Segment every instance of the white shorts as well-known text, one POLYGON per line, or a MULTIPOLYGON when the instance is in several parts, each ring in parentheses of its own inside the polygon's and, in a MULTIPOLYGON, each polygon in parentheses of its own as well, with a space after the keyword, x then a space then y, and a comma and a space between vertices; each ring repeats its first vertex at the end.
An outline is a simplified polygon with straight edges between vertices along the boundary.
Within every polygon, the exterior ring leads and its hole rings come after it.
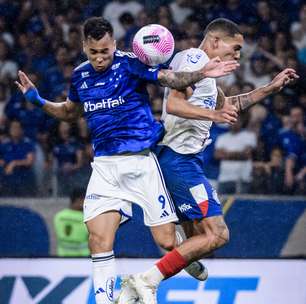
POLYGON ((144 215, 144 223, 148 226, 154 226, 170 222, 174 222, 178 220, 175 212, 175 208, 166 187, 156 156, 151 151, 145 155, 138 154, 132 155, 125 155, 105 156, 95 157, 92 165, 93 171, 87 189, 84 205, 84 222, 88 221, 101 214, 111 210, 116 210, 120 212, 122 216, 122 222, 132 217, 132 203, 135 203, 142 208, 144 215))

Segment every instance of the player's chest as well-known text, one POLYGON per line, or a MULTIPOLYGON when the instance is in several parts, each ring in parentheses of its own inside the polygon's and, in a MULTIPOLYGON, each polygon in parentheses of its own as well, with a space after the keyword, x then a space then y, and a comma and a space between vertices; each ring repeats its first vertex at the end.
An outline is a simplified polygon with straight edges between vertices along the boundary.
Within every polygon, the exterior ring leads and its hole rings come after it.
POLYGON ((79 79, 79 80, 76 84, 76 88, 80 101, 84 102, 109 98, 116 96, 122 96, 126 89, 130 87, 131 80, 127 71, 123 69, 118 70, 113 70, 109 71, 106 75, 100 75, 96 73, 90 77, 90 75, 86 77, 87 74, 83 74, 84 77, 79 79))

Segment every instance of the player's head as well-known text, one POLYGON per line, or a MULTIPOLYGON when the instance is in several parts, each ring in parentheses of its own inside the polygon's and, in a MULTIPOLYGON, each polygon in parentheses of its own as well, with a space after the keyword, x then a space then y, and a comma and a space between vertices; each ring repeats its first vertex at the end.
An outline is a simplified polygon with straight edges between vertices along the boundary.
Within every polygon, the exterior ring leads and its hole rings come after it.
POLYGON ((243 43, 243 36, 237 24, 227 19, 222 18, 218 18, 209 23, 205 30, 204 35, 204 39, 200 47, 207 53, 210 58, 213 58, 219 56, 221 60, 240 60, 240 51, 242 47, 243 43))
POLYGON ((81 188, 74 188, 70 195, 70 207, 75 210, 82 210, 83 206, 83 204, 85 196, 85 189, 81 188))
POLYGON ((90 62, 96 71, 103 71, 107 69, 111 64, 113 60, 114 53, 116 49, 116 43, 113 37, 113 29, 111 24, 106 20, 100 17, 93 17, 86 20, 83 27, 83 32, 84 38, 83 45, 83 49, 87 56, 90 62))

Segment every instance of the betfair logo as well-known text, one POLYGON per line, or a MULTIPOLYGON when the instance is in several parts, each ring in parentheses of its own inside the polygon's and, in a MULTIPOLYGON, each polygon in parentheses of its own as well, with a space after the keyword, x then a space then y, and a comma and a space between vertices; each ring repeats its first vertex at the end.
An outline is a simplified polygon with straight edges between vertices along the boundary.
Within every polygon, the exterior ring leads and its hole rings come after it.
POLYGON ((111 109, 116 107, 125 103, 125 100, 122 98, 124 97, 119 96, 118 99, 114 99, 110 98, 106 99, 103 99, 99 102, 94 103, 92 102, 85 102, 84 105, 84 111, 86 112, 90 112, 102 109, 111 109))

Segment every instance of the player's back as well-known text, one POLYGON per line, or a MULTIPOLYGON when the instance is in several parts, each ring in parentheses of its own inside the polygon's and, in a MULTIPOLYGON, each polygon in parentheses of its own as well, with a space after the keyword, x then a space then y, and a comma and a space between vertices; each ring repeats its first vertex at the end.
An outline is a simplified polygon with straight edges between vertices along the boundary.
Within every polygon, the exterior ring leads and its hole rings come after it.
POLYGON ((84 63, 74 70, 69 98, 72 102, 78 102, 82 104, 84 109, 84 113, 91 135, 95 156, 120 154, 128 152, 138 152, 155 145, 161 137, 163 133, 163 128, 161 124, 155 120, 151 112, 149 104, 149 97, 146 88, 147 81, 157 81, 158 69, 151 68, 143 64, 136 58, 134 54, 116 51, 111 66, 106 70, 102 72, 96 72, 89 62, 84 63))
MULTIPOLYGON (((212 124, 210 121, 185 119, 166 113, 166 105, 170 89, 166 87, 164 98, 162 120, 164 124, 166 132, 161 144, 168 146, 178 153, 187 154, 200 152, 205 146, 205 142, 209 135, 209 130, 212 124)), ((214 109, 216 108, 217 92, 216 81, 212 78, 205 78, 194 85, 192 96, 187 100, 192 104, 203 108, 214 109)), ((209 59, 205 52, 200 49, 192 48, 177 53, 170 65, 174 71, 195 71, 201 69, 209 60, 209 59)))

